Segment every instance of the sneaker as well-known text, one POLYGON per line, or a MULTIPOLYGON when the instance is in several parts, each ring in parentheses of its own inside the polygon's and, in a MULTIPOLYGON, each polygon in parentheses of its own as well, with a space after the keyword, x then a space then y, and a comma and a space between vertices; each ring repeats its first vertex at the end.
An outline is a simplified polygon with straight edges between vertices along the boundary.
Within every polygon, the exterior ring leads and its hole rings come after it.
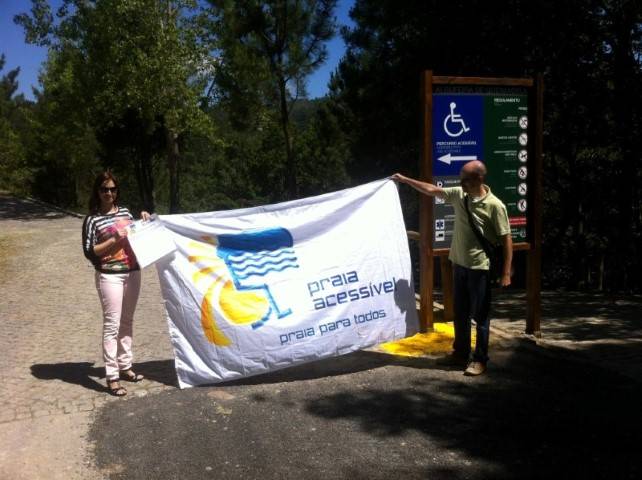
POLYGON ((469 376, 477 376, 483 374, 486 370, 486 366, 484 363, 476 361, 472 361, 468 366, 464 372, 464 375, 469 376))
POLYGON ((441 366, 462 367, 462 368, 469 364, 468 357, 453 353, 452 353, 444 357, 437 359, 436 363, 441 366))

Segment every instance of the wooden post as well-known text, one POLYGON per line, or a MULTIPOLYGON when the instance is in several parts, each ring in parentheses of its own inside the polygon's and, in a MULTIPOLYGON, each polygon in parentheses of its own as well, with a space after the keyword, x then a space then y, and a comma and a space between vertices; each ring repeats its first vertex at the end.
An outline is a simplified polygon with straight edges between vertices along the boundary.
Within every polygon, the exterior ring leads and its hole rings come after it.
POLYGON ((447 256, 441 255, 440 258, 441 276, 443 300, 444 311, 443 318, 445 322, 450 322, 454 320, 454 302, 453 279, 453 272, 452 265, 447 256))
MULTIPOLYGON (((534 118, 529 124, 528 131, 531 144, 527 162, 529 183, 528 192, 528 242, 513 243, 513 250, 528 250, 527 293, 527 319, 526 332, 540 336, 541 300, 542 175, 543 129, 543 75, 539 73, 536 79, 492 78, 444 76, 434 76, 432 71, 425 71, 422 77, 422 133, 420 175, 421 180, 432 183, 432 169, 433 165, 432 150, 432 129, 433 89, 434 85, 446 85, 523 87, 529 90, 529 117, 534 118)), ((422 332, 433 328, 434 255, 448 255, 448 249, 432 249, 434 218, 432 198, 422 195, 420 202, 420 327, 422 332)), ((453 284, 452 267, 445 256, 441 260, 444 301, 444 320, 449 321, 454 318, 453 284)))
MULTIPOLYGON (((420 195, 420 202, 420 289, 420 332, 432 331, 434 321, 433 308, 434 264, 432 242, 433 210, 433 199, 426 195, 420 195)), ((421 82, 422 122, 422 135, 420 169, 420 177, 422 181, 432 182, 432 85, 432 71, 424 71, 421 82)))
POLYGON ((529 205, 531 232, 531 247, 528 253, 527 280, 527 308, 526 333, 540 337, 541 301, 541 253, 542 219, 541 211, 542 207, 543 133, 543 76, 540 72, 536 77, 534 102, 535 112, 534 136, 535 142, 533 151, 534 157, 529 164, 529 176, 531 176, 531 186, 529 190, 530 198, 529 205))

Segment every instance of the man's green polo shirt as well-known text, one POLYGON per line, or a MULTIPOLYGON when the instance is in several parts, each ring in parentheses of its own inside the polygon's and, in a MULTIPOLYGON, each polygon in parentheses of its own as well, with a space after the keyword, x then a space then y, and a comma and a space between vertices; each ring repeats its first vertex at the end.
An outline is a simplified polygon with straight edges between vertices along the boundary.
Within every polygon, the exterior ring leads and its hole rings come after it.
MULTIPOLYGON (((464 202, 464 193, 461 187, 443 188, 445 195, 445 201, 453 205, 455 210, 455 224, 450 251, 449 258, 453 263, 467 268, 485 270, 489 269, 490 262, 470 226, 464 202)), ((472 196, 469 200, 469 208, 474 219, 486 238, 493 244, 500 244, 503 236, 511 233, 506 207, 490 190, 489 186, 483 185, 487 192, 483 197, 475 199, 472 196)))

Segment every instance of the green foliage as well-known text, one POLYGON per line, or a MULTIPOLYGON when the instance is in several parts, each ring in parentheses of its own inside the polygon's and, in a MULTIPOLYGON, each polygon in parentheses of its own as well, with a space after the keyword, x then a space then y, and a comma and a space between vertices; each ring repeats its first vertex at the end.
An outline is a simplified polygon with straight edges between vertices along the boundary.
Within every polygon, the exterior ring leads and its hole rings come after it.
MULTIPOLYGON (((355 26, 342 31, 348 50, 331 80, 331 94, 323 100, 306 101, 305 80, 327 57, 325 43, 335 33, 334 0, 231 0, 200 2, 193 0, 67 0, 53 13, 45 0, 32 0, 30 13, 17 16, 29 42, 50 47, 35 105, 16 95, 18 70, 5 73, 0 80, 0 188, 19 189, 65 205, 84 205, 91 179, 98 169, 110 166, 120 178, 125 202, 135 208, 157 208, 160 212, 217 210, 251 206, 320 193, 380 178, 397 171, 418 175, 420 127, 419 93, 421 72, 427 69, 443 75, 528 77, 542 71, 545 80, 544 209, 545 280, 550 287, 642 289, 642 96, 636 94, 642 84, 642 6, 637 0, 488 1, 406 2, 356 0, 351 13, 355 26)), ((408 228, 417 228, 417 197, 402 189, 408 228)))
MULTIPOLYGON (((420 116, 418 96, 421 71, 431 69, 438 75, 525 77, 544 72, 545 92, 544 267, 548 286, 642 289, 642 231, 640 211, 642 170, 640 166, 642 98, 634 93, 642 84, 641 62, 642 3, 631 0, 594 1, 572 0, 567 2, 512 0, 506 2, 462 1, 409 3, 400 8, 397 1, 357 0, 350 14, 356 27, 342 31, 348 50, 332 81, 332 97, 343 131, 352 131, 350 174, 357 182, 380 177, 399 170, 418 176, 420 116)), ((411 227, 417 223, 416 203, 411 202, 405 210, 411 227)))
POLYGON ((300 164, 301 174, 298 184, 306 194, 344 186, 348 180, 344 169, 348 144, 335 119, 317 103, 302 100, 306 78, 326 57, 324 42, 335 28, 330 14, 335 2, 246 2, 217 4, 195 16, 196 1, 143 0, 102 0, 93 2, 66 0, 55 15, 44 0, 32 0, 32 11, 15 19, 24 26, 28 42, 49 46, 49 56, 41 77, 41 89, 27 128, 29 141, 19 144, 30 167, 31 191, 43 198, 65 205, 85 204, 92 176, 101 168, 110 167, 121 181, 122 200, 132 207, 176 212, 179 197, 184 211, 228 209, 279 201, 289 196, 286 178, 293 172, 292 163, 300 164), (278 46, 279 51, 266 55, 266 49, 278 46), (267 44, 260 39, 267 34, 267 44))
POLYGON ((67 207, 79 207, 84 211, 88 201, 93 174, 99 167, 97 159, 98 144, 93 130, 88 123, 88 116, 77 90, 73 66, 75 52, 71 48, 51 51, 40 78, 42 89, 38 94, 37 101, 32 113, 29 126, 30 137, 27 146, 28 161, 32 172, 32 193, 43 199, 67 207))
POLYGON ((106 166, 127 170, 127 164, 132 164, 144 206, 154 210, 154 172, 153 159, 166 150, 172 190, 177 186, 177 163, 180 157, 176 147, 181 135, 189 131, 209 132, 208 118, 199 108, 200 95, 204 85, 199 70, 203 56, 195 41, 195 37, 182 13, 184 9, 196 8, 194 1, 146 0, 104 0, 90 3, 82 0, 66 0, 57 13, 58 23, 52 22, 46 4, 39 0, 33 0, 32 17, 25 15, 16 18, 26 29, 28 41, 51 45, 51 53, 62 52, 70 79, 68 86, 102 147, 100 153, 106 166))
POLYGON ((225 107, 231 121, 236 127, 252 128, 267 115, 278 119, 283 138, 282 144, 285 168, 281 170, 286 186, 287 197, 292 198, 298 196, 299 183, 298 174, 298 157, 293 148, 294 143, 290 114, 297 99, 305 94, 305 79, 324 62, 327 56, 325 44, 334 34, 335 26, 332 14, 337 0, 312 1, 274 0, 265 1, 249 0, 241 1, 227 0, 222 2, 209 1, 209 7, 204 10, 200 23, 213 42, 212 47, 216 54, 218 62, 215 76, 217 97, 220 105, 225 107))
POLYGON ((332 111, 326 100, 318 102, 309 102, 306 106, 315 106, 317 110, 303 111, 300 118, 297 111, 293 111, 293 116, 298 118, 301 131, 296 137, 295 150, 297 152, 300 169, 299 181, 300 187, 299 191, 302 196, 316 195, 347 187, 350 183, 350 178, 347 172, 350 157, 349 138, 341 128, 337 117, 332 111))
MULTIPOLYGON (((18 86, 17 78, 19 74, 19 68, 8 72, 0 78, 0 188, 22 194, 28 193, 29 181, 31 172, 26 163, 25 146, 25 127, 30 109, 30 105, 25 101, 22 95, 15 96, 18 86)), ((3 53, 0 57, 0 74, 5 66, 5 57, 3 53)))
MULTIPOLYGON (((184 147, 185 154, 181 179, 181 190, 183 194, 183 206, 186 211, 208 211, 248 207, 281 201, 287 197, 283 171, 286 167, 283 155, 283 140, 278 121, 267 115, 252 130, 233 128, 233 124, 226 115, 224 107, 217 107, 211 111, 212 121, 218 125, 219 141, 215 144, 203 137, 191 136, 187 138, 184 147)), ((303 195, 321 194, 347 186, 349 181, 344 166, 348 152, 347 139, 338 128, 336 119, 331 116, 324 101, 301 100, 295 108, 292 116, 298 119, 294 126, 296 142, 295 146, 301 171, 299 186, 303 195)))
POLYGON ((85 91, 91 95, 91 111, 94 122, 107 128, 120 122, 125 112, 134 109, 142 122, 151 130, 159 126, 159 122, 172 131, 181 132, 200 124, 204 119, 198 107, 199 93, 203 85, 198 82, 191 83, 200 60, 197 51, 180 29, 179 20, 180 11, 188 2, 148 0, 104 0, 97 3, 95 9, 82 18, 83 22, 80 50, 86 54, 82 80, 85 91))
POLYGON ((0 189, 12 191, 19 193, 28 193, 28 189, 25 188, 28 184, 30 173, 25 164, 25 160, 24 149, 19 137, 12 127, 8 120, 4 118, 0 118, 0 189))

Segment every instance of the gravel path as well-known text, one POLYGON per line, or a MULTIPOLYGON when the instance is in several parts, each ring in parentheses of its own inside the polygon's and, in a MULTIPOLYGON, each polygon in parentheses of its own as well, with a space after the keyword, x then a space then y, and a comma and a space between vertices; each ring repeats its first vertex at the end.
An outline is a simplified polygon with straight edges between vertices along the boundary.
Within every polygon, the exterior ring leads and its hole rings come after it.
POLYGON ((134 350, 136 368, 148 378, 139 384, 126 384, 130 394, 123 400, 106 395, 101 349, 101 311, 94 285, 94 270, 81 254, 81 218, 38 203, 0 194, 0 350, 0 479, 8 479, 221 478, 497 478, 639 478, 642 472, 637 449, 642 429, 638 403, 642 374, 642 299, 553 292, 543 293, 542 339, 524 336, 524 295, 518 292, 499 296, 494 313, 490 373, 479 380, 461 376, 461 371, 445 370, 426 358, 409 359, 365 351, 215 387, 178 391, 156 272, 153 268, 143 271, 143 287, 135 319, 134 350))
MULTIPOLYGON (((42 204, 0 195, 0 315, 3 328, 0 332, 0 349, 4 358, 0 365, 0 419, 4 432, 0 441, 0 478, 41 478, 37 473, 41 467, 47 473, 47 478, 69 478, 70 452, 75 462, 84 455, 67 451, 70 444, 77 440, 95 409, 117 399, 106 394, 101 349, 101 311, 94 283, 94 269, 82 256, 81 241, 82 219, 48 207, 42 204), (58 444, 61 451, 40 450, 42 439, 32 433, 41 431, 39 436, 66 439, 58 444), (52 418, 71 414, 71 418, 52 418)), ((152 268, 143 271, 143 286, 134 325, 134 355, 138 370, 147 375, 147 380, 127 387, 133 396, 144 396, 151 392, 174 388, 176 381, 173 366, 173 356, 168 337, 156 272, 152 268)), ((86 478, 86 471, 77 477, 86 478)), ((78 448, 85 449, 79 441, 78 448)))

